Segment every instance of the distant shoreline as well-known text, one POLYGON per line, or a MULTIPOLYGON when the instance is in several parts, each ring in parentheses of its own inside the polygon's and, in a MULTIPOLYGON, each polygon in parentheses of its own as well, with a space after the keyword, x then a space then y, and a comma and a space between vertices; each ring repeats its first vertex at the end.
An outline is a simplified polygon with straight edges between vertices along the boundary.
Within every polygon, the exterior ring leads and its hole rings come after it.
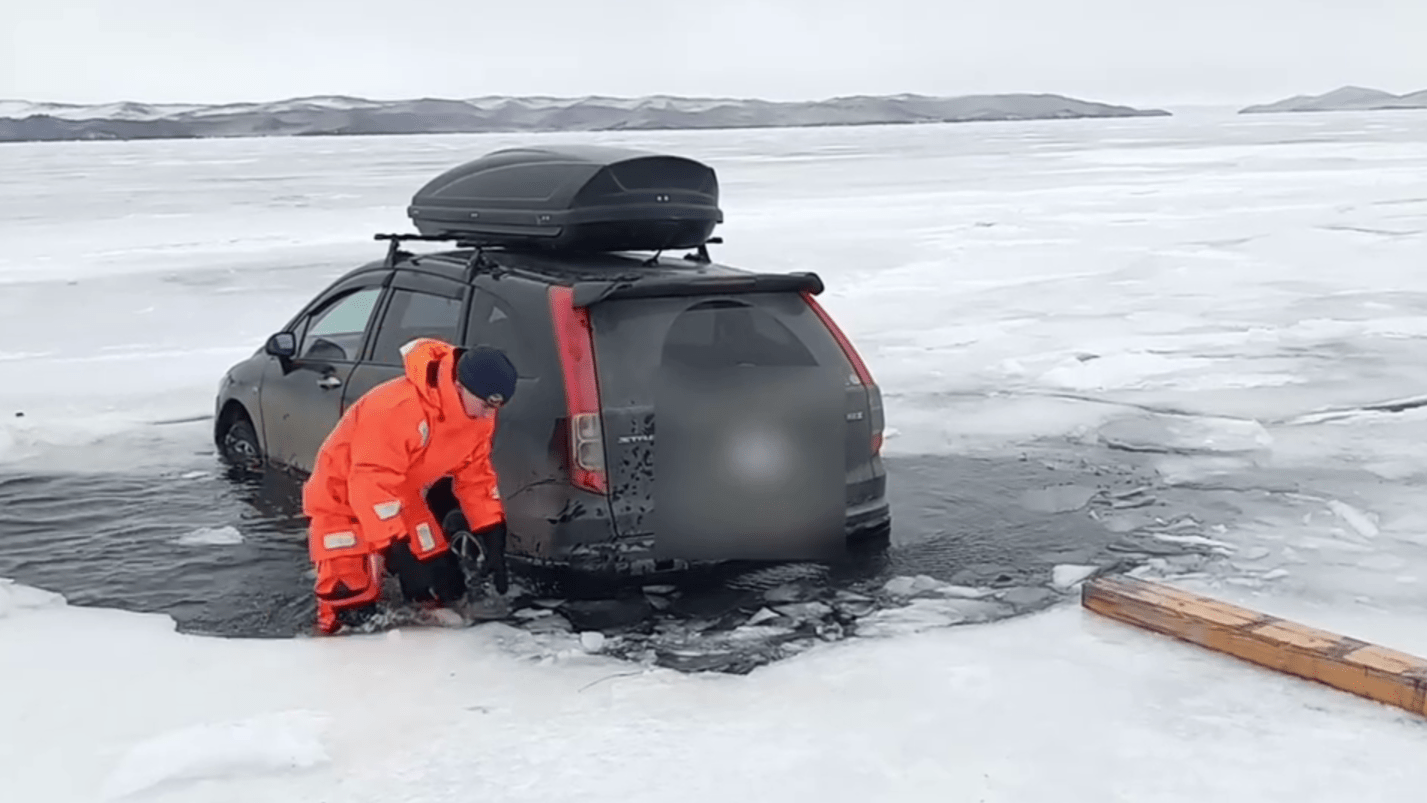
POLYGON ((1375 89, 1353 86, 1344 86, 1330 92, 1315 96, 1300 95, 1265 104, 1251 105, 1240 110, 1238 114, 1311 113, 1361 111, 1384 111, 1427 110, 1427 89, 1399 96, 1375 89))
POLYGON ((759 129, 1173 116, 1169 111, 1092 102, 1051 94, 1004 94, 941 98, 913 95, 861 96, 804 102, 659 97, 570 99, 497 97, 462 100, 427 99, 400 101, 377 101, 345 97, 300 98, 266 103, 205 105, 116 103, 100 105, 48 104, 0 100, 0 142, 95 141, 320 136, 368 136, 759 129))
MULTIPOLYGON (((1011 93, 937 97, 912 94, 851 96, 809 101, 682 97, 661 95, 628 98, 595 96, 576 98, 493 96, 464 99, 373 100, 348 96, 316 96, 265 102, 208 104, 142 103, 74 104, 0 100, 0 143, 177 140, 293 137, 397 136, 645 131, 754 130, 899 125, 1169 117, 1180 112, 1088 101, 1056 94, 1011 93)), ((1308 113, 1427 110, 1427 90, 1401 95, 1347 85, 1319 96, 1300 96, 1240 108, 1233 104, 1191 104, 1194 108, 1211 106, 1232 114, 1308 113)))

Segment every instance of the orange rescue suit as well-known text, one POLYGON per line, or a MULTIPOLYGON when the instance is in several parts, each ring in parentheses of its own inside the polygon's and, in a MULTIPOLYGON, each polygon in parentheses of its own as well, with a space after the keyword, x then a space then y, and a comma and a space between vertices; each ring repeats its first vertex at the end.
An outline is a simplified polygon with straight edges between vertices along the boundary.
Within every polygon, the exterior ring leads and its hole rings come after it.
POLYGON ((352 607, 374 601, 379 596, 382 571, 378 556, 395 541, 406 540, 417 559, 431 558, 450 549, 447 537, 425 501, 425 491, 444 476, 453 477, 453 491, 473 533, 503 522, 505 517, 490 456, 496 417, 472 418, 465 413, 457 388, 454 365, 461 352, 450 344, 424 337, 402 346, 405 374, 375 387, 348 408, 320 448, 312 475, 303 487, 303 510, 310 519, 309 553, 317 568, 316 588, 321 624, 331 626, 334 608, 352 607))

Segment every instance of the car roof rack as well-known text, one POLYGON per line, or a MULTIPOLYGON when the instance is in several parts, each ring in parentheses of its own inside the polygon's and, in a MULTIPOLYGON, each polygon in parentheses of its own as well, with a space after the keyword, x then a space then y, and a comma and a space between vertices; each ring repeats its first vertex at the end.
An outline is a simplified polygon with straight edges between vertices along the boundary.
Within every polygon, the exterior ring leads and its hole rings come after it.
MULTIPOLYGON (((384 263, 384 267, 393 268, 401 259, 417 256, 411 252, 402 250, 401 245, 406 242, 438 242, 453 243, 458 248, 471 248, 475 250, 466 264, 466 278, 470 279, 479 268, 497 269, 498 267, 484 258, 485 250, 512 250, 506 245, 498 243, 493 244, 457 234, 379 233, 374 235, 374 240, 389 242, 384 263)), ((713 236, 701 243, 691 252, 684 255, 685 260, 708 265, 712 262, 707 245, 712 244, 723 244, 722 236, 713 236)), ((662 251, 655 253, 644 265, 655 265, 662 251)), ((568 252, 562 256, 572 256, 568 252)))
POLYGON ((402 258, 415 255, 401 249, 401 244, 410 241, 441 242, 453 242, 459 239, 453 236, 433 235, 402 233, 379 233, 374 235, 374 241, 389 241, 385 262, 385 267, 393 267, 402 258))
POLYGON ((384 264, 388 268, 395 267, 400 259, 417 256, 412 253, 401 249, 401 244, 410 241, 435 242, 446 242, 453 243, 459 248, 469 247, 475 249, 466 265, 466 277, 469 279, 477 269, 482 267, 495 268, 496 266, 484 259, 484 252, 488 246, 478 243, 468 242, 466 238, 455 235, 433 235, 414 233, 377 233, 373 239, 380 241, 385 240, 389 242, 384 264))

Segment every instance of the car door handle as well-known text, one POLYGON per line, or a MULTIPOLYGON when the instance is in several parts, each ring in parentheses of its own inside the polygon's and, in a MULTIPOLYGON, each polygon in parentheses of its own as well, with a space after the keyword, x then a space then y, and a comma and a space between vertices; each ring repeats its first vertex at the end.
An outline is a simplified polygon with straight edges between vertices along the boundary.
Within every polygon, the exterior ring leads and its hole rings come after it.
POLYGON ((335 388, 341 385, 342 381, 335 376, 328 376, 318 380, 317 385, 325 389, 335 388))

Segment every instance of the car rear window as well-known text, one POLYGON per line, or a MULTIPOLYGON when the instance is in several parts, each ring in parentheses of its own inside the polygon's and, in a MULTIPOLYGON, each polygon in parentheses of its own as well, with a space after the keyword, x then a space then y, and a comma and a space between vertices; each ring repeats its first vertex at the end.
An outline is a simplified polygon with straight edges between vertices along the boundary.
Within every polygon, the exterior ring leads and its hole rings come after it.
POLYGON ((652 405, 657 373, 664 366, 686 371, 718 371, 740 366, 834 369, 849 377, 854 371, 835 339, 802 297, 794 293, 758 293, 707 297, 696 296, 616 300, 595 305, 590 310, 602 401, 607 408, 652 405))

